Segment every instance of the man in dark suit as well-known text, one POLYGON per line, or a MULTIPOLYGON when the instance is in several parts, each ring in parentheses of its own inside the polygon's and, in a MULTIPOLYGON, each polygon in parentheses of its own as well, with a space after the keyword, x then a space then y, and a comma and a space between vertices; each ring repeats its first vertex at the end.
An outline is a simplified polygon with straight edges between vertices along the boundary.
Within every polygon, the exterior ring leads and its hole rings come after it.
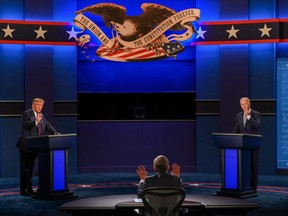
MULTIPOLYGON (((260 134, 260 123, 261 117, 259 112, 255 110, 251 109, 251 103, 249 98, 248 97, 244 97, 240 99, 240 105, 243 111, 238 113, 236 119, 236 121, 234 129, 234 133, 249 134, 260 134)), ((253 150, 252 149, 251 162, 251 172, 252 170, 251 179, 252 190, 257 190, 258 178, 258 158, 259 152, 258 148, 253 150)))
POLYGON ((237 133, 257 134, 260 134, 260 114, 258 111, 251 109, 251 103, 249 98, 245 97, 244 97, 240 99, 240 105, 243 111, 237 114, 235 127, 234 128, 234 132, 237 133))
POLYGON ((139 166, 137 170, 136 170, 140 179, 140 182, 137 189, 138 196, 141 196, 141 193, 144 189, 152 187, 179 187, 184 188, 184 187, 180 178, 180 167, 179 165, 174 163, 172 166, 172 170, 170 174, 169 171, 170 167, 169 165, 169 161, 167 157, 163 155, 159 155, 154 159, 153 164, 153 169, 157 172, 156 174, 151 176, 147 176, 147 172, 145 168, 145 166, 139 166))
POLYGON ((22 124, 21 135, 17 142, 17 147, 19 148, 20 164, 20 194, 23 196, 29 196, 33 193, 32 184, 32 180, 33 172, 35 161, 37 157, 37 152, 27 149, 27 137, 35 136, 39 136, 47 134, 57 134, 56 130, 46 119, 42 112, 41 112, 44 105, 44 100, 41 98, 35 98, 32 103, 32 108, 25 111, 22 116, 22 124))

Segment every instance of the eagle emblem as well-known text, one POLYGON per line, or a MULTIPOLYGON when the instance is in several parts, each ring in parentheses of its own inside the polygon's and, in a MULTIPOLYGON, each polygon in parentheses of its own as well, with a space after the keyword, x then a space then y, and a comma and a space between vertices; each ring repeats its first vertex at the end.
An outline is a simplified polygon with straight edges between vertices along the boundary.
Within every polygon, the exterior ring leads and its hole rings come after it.
MULTIPOLYGON (((110 60, 119 61, 141 61, 152 60, 170 57, 176 57, 176 55, 184 50, 184 46, 179 41, 187 40, 196 32, 191 22, 199 19, 200 11, 196 9, 188 9, 178 13, 172 9, 162 5, 153 3, 144 3, 140 6, 143 11, 140 15, 134 16, 127 15, 127 11, 124 6, 112 3, 98 3, 100 4, 91 5, 75 12, 77 15, 73 22, 83 30, 88 29, 103 43, 96 52, 97 56, 110 60), (110 38, 91 20, 84 15, 86 12, 101 17, 106 27, 111 30, 111 34, 110 38), (177 32, 168 36, 164 35, 167 31, 172 32, 177 32)), ((89 43, 90 39, 89 35, 82 35, 78 40, 78 45, 83 47, 89 43)))

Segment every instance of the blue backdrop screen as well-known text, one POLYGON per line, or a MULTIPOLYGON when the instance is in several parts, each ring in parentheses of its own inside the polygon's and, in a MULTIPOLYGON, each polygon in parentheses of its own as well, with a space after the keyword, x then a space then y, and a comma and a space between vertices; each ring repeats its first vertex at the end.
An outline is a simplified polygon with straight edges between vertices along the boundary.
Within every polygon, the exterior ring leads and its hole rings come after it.
MULTIPOLYGON (((78 92, 133 93, 181 92, 191 92, 195 91, 195 47, 190 45, 196 34, 186 40, 176 42, 183 48, 174 55, 166 57, 143 60, 134 59, 126 61, 120 61, 108 59, 98 55, 99 48, 104 45, 88 28, 77 35, 77 38, 90 36, 90 40, 82 46, 78 46, 78 92)), ((167 1, 162 0, 152 2, 161 5, 173 10, 177 13, 184 10, 195 8, 195 2, 182 0, 176 1, 167 1)), ((126 7, 126 14, 130 16, 139 16, 143 11, 140 6, 147 1, 129 1, 127 0, 117 1, 112 1, 112 3, 126 7)), ((105 26, 103 18, 99 15, 88 12, 81 13, 91 20, 95 26, 103 32, 109 39, 113 38, 112 30, 105 26)), ((100 3, 106 3, 102 1, 78 0, 77 5, 78 10, 100 3)), ((172 34, 170 29, 164 33, 172 34)), ((184 33, 185 29, 181 32, 172 31, 178 33, 184 33)), ((80 32, 77 25, 75 29, 80 32)))

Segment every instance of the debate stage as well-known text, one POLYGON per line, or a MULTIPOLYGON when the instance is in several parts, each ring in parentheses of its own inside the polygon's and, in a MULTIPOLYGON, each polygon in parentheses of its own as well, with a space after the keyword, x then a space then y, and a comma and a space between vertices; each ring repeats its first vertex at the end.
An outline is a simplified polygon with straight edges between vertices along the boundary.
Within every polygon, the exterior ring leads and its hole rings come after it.
MULTIPOLYGON (((135 194, 127 194, 125 195, 112 195, 95 197, 85 198, 81 198, 76 200, 70 201, 61 205, 59 209, 62 211, 64 211, 72 216, 90 216, 95 215, 108 216, 132 216, 137 215, 134 211, 134 209, 143 209, 143 205, 142 202, 138 202, 137 198, 135 194)), ((260 207, 258 203, 251 202, 247 200, 243 199, 228 197, 219 196, 199 195, 187 195, 182 206, 183 208, 187 208, 188 212, 184 215, 202 216, 207 215, 211 216, 214 215, 246 215, 250 212, 260 207)))

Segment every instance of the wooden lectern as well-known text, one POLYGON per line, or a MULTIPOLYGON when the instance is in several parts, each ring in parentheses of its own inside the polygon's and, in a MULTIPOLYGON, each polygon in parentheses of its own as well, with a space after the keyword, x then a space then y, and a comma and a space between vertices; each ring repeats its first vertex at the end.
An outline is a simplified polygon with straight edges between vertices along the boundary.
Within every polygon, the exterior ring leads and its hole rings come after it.
POLYGON ((72 145, 76 143, 76 134, 60 134, 58 135, 49 135, 30 137, 27 138, 28 144, 28 148, 38 152, 38 187, 37 191, 33 196, 34 198, 45 199, 59 199, 70 198, 77 197, 73 193, 69 191, 68 186, 67 178, 68 174, 68 149, 70 149, 72 145))
MULTIPOLYGON (((255 150, 259 149, 261 141, 261 135, 251 134, 245 134, 223 133, 213 133, 215 145, 219 147, 220 151, 221 159, 222 183, 221 190, 217 192, 217 195, 228 196, 240 198, 245 198, 255 196, 257 196, 257 190, 253 189, 252 180, 253 176, 252 165, 252 159, 255 160, 255 155, 255 150)), ((258 150, 256 152, 258 155, 258 150)))

